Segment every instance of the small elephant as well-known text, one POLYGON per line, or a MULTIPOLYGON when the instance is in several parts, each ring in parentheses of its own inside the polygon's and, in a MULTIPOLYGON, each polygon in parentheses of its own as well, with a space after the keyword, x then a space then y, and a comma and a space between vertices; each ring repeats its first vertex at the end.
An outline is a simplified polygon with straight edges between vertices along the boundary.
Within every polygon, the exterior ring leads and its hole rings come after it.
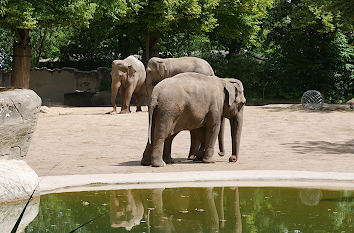
POLYGON ((121 109, 121 113, 130 113, 130 104, 131 98, 133 94, 137 104, 137 111, 141 111, 141 105, 139 99, 140 99, 141 91, 145 89, 143 86, 145 82, 146 75, 144 66, 142 62, 137 59, 133 56, 130 56, 123 60, 114 60, 112 64, 112 68, 111 75, 112 79, 111 90, 111 102, 113 106, 113 110, 111 112, 107 112, 112 114, 116 112, 116 98, 119 87, 121 87, 120 93, 121 109))
POLYGON ((187 72, 162 81, 153 90, 149 107, 149 140, 144 152, 141 165, 151 165, 156 167, 165 166, 165 161, 168 161, 170 154, 170 145, 175 135, 181 131, 186 130, 197 130, 204 127, 204 153, 202 161, 207 163, 214 162, 213 157, 215 141, 220 131, 222 117, 230 119, 232 143, 232 157, 237 157, 239 154, 240 140, 242 128, 243 116, 243 108, 246 101, 244 96, 242 83, 238 80, 234 79, 232 83, 214 76, 207 76, 199 73, 187 72))
POLYGON ((204 74, 208 76, 214 76, 214 72, 212 68, 208 62, 200 58, 192 57, 170 58, 163 59, 161 58, 154 57, 149 60, 147 65, 146 72, 146 83, 147 93, 150 98, 154 86, 158 83, 164 79, 172 77, 179 73, 190 72, 194 72, 204 74))

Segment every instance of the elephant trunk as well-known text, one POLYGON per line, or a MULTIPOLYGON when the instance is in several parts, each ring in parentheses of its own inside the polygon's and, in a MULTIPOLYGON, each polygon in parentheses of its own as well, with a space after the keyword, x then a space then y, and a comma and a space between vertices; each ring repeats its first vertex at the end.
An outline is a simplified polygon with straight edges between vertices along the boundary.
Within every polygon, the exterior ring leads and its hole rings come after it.
POLYGON ((230 158, 230 162, 236 162, 239 155, 240 143, 241 134, 242 130, 243 118, 243 109, 241 109, 241 111, 237 113, 235 117, 233 117, 230 121, 231 128, 232 146, 232 155, 230 158))
POLYGON ((221 116, 220 129, 218 137, 219 151, 219 156, 224 156, 225 152, 224 147, 224 131, 225 119, 226 118, 222 117, 221 116))
POLYGON ((119 87, 121 86, 121 82, 120 81, 116 82, 112 81, 111 90, 111 102, 113 107, 116 108, 116 98, 118 91, 119 87))

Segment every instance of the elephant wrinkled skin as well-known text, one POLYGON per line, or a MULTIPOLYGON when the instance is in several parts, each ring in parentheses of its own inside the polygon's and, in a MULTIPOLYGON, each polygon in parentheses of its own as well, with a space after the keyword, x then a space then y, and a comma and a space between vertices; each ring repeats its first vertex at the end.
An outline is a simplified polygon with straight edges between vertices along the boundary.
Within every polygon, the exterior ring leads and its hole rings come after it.
POLYGON ((123 60, 114 60, 112 63, 112 70, 111 74, 112 78, 111 90, 112 90, 111 98, 111 102, 113 106, 113 110, 110 112, 111 114, 116 112, 116 98, 118 90, 121 86, 120 94, 121 108, 121 113, 130 113, 130 101, 133 94, 136 101, 137 107, 137 111, 141 111, 141 105, 139 100, 141 93, 145 88, 143 88, 145 81, 146 75, 144 66, 142 62, 137 59, 133 56, 130 56, 123 60))
POLYGON ((181 131, 186 130, 197 130, 204 127, 204 144, 205 148, 202 161, 207 163, 214 162, 213 157, 215 141, 219 133, 222 118, 229 118, 231 126, 232 148, 232 156, 237 157, 239 154, 240 138, 242 129, 243 115, 243 107, 246 101, 243 91, 243 85, 239 80, 233 79, 233 83, 214 76, 207 76, 199 73, 187 72, 162 81, 154 88, 149 106, 149 141, 145 149, 141 163, 143 165, 150 165, 158 167, 163 166, 172 160, 170 151, 170 145, 174 136, 181 131))
POLYGON ((163 59, 161 58, 154 57, 149 60, 146 70, 146 85, 148 96, 150 97, 154 86, 158 83, 164 79, 169 78, 181 73, 188 72, 194 72, 204 74, 208 76, 214 76, 214 72, 212 68, 208 62, 200 58, 192 57, 170 58, 163 59))

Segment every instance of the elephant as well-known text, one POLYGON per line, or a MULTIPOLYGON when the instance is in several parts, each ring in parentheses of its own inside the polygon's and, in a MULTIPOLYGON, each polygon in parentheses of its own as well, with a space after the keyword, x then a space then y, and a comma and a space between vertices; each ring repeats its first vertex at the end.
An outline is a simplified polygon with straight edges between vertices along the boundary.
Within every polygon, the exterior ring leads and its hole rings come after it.
MULTIPOLYGON (((200 58, 192 57, 170 58, 163 59, 161 58, 154 57, 149 60, 147 65, 146 72, 146 88, 148 97, 150 97, 153 89, 155 85, 164 79, 172 77, 179 73, 190 72, 194 72, 204 74, 210 76, 214 76, 214 72, 210 64, 206 61, 200 58)), ((202 153, 203 145, 200 139, 199 140, 200 134, 199 131, 191 132, 191 146, 189 154, 188 159, 194 160, 200 160, 202 153), (200 149, 198 153, 198 148, 200 149)), ((219 155, 222 156, 224 155, 224 151, 222 139, 224 135, 219 135, 219 155)), ((224 128, 223 118, 221 127, 224 128)))
POLYGON ((216 162, 213 158, 214 148, 216 138, 220 132, 222 118, 226 118, 230 119, 232 143, 232 155, 229 160, 236 162, 239 155, 240 141, 243 119, 243 109, 246 102, 242 82, 236 79, 232 79, 233 83, 214 76, 207 76, 199 73, 191 72, 179 74, 169 79, 165 79, 154 87, 149 105, 149 137, 141 162, 142 165, 151 165, 155 167, 159 167, 167 165, 164 161, 171 161, 171 148, 169 148, 175 135, 184 130, 202 130, 199 128, 204 128, 204 136, 203 141, 205 148, 202 161, 206 163, 216 162))
POLYGON ((123 60, 114 60, 112 63, 112 68, 111 75, 112 79, 111 90, 111 102, 113 106, 113 110, 107 113, 111 114, 116 113, 116 98, 119 87, 121 87, 120 93, 121 109, 120 113, 130 113, 130 104, 131 98, 133 94, 137 104, 137 111, 141 111, 141 105, 139 101, 141 95, 141 91, 145 90, 144 86, 146 77, 145 68, 142 62, 137 59, 133 56, 129 56, 123 60))
POLYGON ((149 61, 147 65, 146 72, 146 86, 148 97, 150 97, 154 86, 158 83, 164 79, 172 77, 179 73, 190 72, 194 72, 204 74, 210 76, 214 76, 214 72, 212 68, 208 62, 200 58, 192 57, 170 58, 163 59, 156 57, 152 57, 149 61))

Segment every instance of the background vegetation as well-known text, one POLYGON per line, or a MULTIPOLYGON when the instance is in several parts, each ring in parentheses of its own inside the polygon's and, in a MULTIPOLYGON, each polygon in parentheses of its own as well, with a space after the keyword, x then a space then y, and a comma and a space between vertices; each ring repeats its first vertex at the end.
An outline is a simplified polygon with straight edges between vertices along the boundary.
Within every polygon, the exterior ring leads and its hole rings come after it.
POLYGON ((354 96, 353 51, 353 22, 354 0, 129 0, 124 1, 108 0, 83 0, 61 1, 46 0, 36 5, 36 1, 2 0, 0 6, 0 69, 11 70, 13 44, 19 41, 16 32, 24 28, 30 29, 30 45, 32 49, 32 66, 46 66, 51 68, 69 66, 84 70, 90 70, 102 66, 110 67, 112 60, 124 58, 132 54, 139 54, 144 64, 152 56, 168 57, 191 56, 201 57, 209 61, 218 76, 239 78, 244 84, 246 97, 250 100, 277 101, 298 101, 305 90, 316 89, 323 93, 327 102, 342 103, 354 96))

